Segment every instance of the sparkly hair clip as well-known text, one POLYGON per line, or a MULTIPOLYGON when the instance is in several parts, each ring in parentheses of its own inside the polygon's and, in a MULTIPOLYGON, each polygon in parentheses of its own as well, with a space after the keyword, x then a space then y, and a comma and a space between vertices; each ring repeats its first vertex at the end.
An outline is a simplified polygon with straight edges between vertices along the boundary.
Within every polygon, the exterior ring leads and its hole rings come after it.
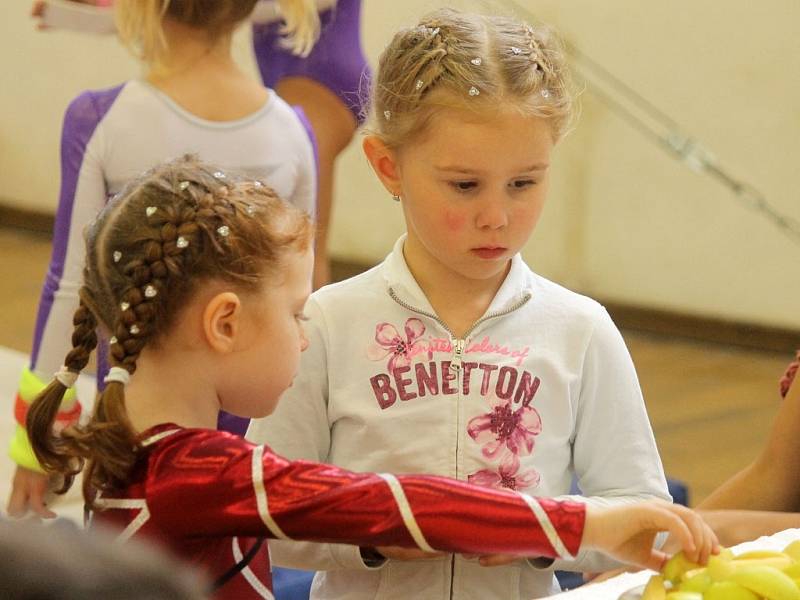
POLYGON ((226 225, 222 225, 216 229, 217 234, 221 236, 223 238, 227 238, 230 234, 230 230, 229 226, 226 225))
POLYGON ((256 211, 256 207, 252 204, 248 204, 245 209, 245 211, 249 217, 254 215, 256 211))
POLYGON ((390 110, 385 110, 383 113, 385 120, 388 121, 391 119, 392 114, 390 110))
POLYGON ((543 88, 540 92, 540 94, 543 98, 548 99, 551 97, 551 92, 548 88, 543 88))
POLYGON ((420 90, 424 85, 424 81, 421 79, 420 79, 416 81, 415 88, 416 90, 420 90))
POLYGON ((217 179, 224 179, 226 178, 226 174, 220 171, 216 171, 213 173, 213 177, 217 179))
POLYGON ((471 58, 470 63, 476 66, 480 66, 482 63, 482 58, 480 57, 476 57, 472 59, 471 58))
POLYGON ((512 53, 513 54, 518 56, 518 55, 522 54, 522 50, 518 47, 512 46, 510 49, 512 53))
POLYGON ((477 87, 473 86, 471 86, 468 92, 470 96, 474 97, 480 95, 480 91, 477 87))
POLYGON ((185 191, 190 186, 190 182, 188 181, 181 181, 179 184, 179 188, 181 191, 185 191))
POLYGON ((189 242, 185 237, 181 236, 179 236, 176 241, 176 246, 181 249, 188 247, 189 243, 189 242))
POLYGON ((114 251, 112 255, 113 261, 115 263, 119 263, 122 257, 122 252, 117 250, 115 251, 114 251))
POLYGON ((148 206, 145 211, 146 212, 146 216, 149 217, 153 216, 157 211, 157 207, 155 206, 148 206))
POLYGON ((147 285, 144 290, 144 296, 149 299, 154 298, 157 294, 158 293, 156 288, 152 285, 147 285))

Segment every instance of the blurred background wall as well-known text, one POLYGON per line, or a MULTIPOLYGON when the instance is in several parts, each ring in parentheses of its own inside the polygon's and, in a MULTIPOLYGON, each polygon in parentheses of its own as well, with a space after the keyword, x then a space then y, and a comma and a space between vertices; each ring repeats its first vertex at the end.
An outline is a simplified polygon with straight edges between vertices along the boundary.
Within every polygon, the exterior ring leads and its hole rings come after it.
MULTIPOLYGON (((708 176, 695 173, 647 140, 588 89, 582 95, 582 116, 575 130, 558 147, 553 168, 553 185, 543 219, 523 254, 534 269, 559 283, 609 302, 800 331, 800 242, 792 242, 769 222, 708 176)), ((780 211, 800 219, 800 199, 795 187, 800 144, 800 47, 796 34, 800 5, 796 0, 704 2, 681 0, 663 3, 622 0, 599 2, 589 0, 523 0, 518 4, 541 20, 555 25, 572 43, 674 119, 684 131, 699 139, 726 169, 760 190, 780 211)), ((68 102, 83 89, 108 87, 138 74, 139 68, 114 39, 67 32, 36 32, 28 16, 29 0, 9 0, 0 29, 0 206, 41 213, 54 213, 59 183, 58 155, 61 119, 68 102)), ((400 212, 370 172, 357 140, 340 160, 331 239, 331 255, 341 260, 369 264, 381 260, 403 229, 400 212)), ((504 2, 405 0, 364 0, 363 42, 373 65, 394 29, 414 23, 424 12, 441 5, 511 12, 504 2)), ((237 36, 237 57, 255 74, 247 30, 237 36)))

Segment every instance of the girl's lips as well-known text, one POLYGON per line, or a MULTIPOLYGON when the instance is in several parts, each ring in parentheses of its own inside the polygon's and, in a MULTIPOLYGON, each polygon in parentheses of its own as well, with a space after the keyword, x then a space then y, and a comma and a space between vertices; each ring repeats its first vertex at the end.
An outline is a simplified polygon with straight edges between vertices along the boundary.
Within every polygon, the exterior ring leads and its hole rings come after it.
POLYGON ((498 247, 483 247, 472 249, 472 253, 483 259, 495 259, 501 256, 506 252, 506 248, 498 247))

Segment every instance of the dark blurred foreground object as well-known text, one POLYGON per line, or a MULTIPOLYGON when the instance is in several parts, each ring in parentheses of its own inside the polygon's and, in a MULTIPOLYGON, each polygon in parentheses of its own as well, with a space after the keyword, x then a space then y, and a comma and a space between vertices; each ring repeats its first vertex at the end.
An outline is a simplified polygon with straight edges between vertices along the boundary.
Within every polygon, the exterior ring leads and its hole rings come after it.
POLYGON ((150 545, 137 541, 115 544, 111 535, 96 531, 88 532, 80 529, 71 522, 62 520, 45 525, 32 521, 11 521, 0 518, 0 600, 84 600, 90 598, 121 600, 202 600, 210 597, 204 593, 208 588, 207 580, 150 545))

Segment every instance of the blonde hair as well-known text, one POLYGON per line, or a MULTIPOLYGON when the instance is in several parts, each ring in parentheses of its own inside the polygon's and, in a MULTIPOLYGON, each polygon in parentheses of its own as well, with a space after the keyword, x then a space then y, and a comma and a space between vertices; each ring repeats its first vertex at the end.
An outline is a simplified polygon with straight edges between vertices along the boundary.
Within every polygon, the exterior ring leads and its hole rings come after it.
MULTIPOLYGON (((169 50, 162 24, 164 18, 207 32, 211 41, 215 41, 219 36, 231 33, 239 24, 249 17, 258 0, 117 0, 115 4, 115 20, 120 39, 135 55, 149 65, 156 67, 162 66, 169 50)), ((284 23, 282 32, 286 37, 286 44, 296 55, 307 56, 319 36, 320 23, 315 0, 277 0, 284 23)))
POLYGON ((399 31, 381 55, 372 90, 371 130, 390 147, 398 147, 423 132, 431 117, 441 108, 463 108, 480 113, 510 107, 548 120, 556 141, 566 133, 574 116, 574 98, 563 45, 553 30, 544 26, 532 26, 508 17, 471 14, 445 8, 426 15, 417 26, 399 31))
MULTIPOLYGON (((266 281, 279 281, 286 256, 309 249, 314 231, 307 214, 281 200, 274 191, 260 182, 238 177, 188 156, 157 167, 127 184, 125 189, 105 207, 86 232, 87 254, 78 308, 73 317, 72 348, 63 362, 69 372, 78 373, 85 367, 98 342, 96 330, 100 324, 113 335, 110 346, 112 365, 134 374, 140 352, 169 333, 181 311, 200 285, 211 280, 221 280, 240 290, 255 290, 266 281)), ((25 421, 33 449, 45 471, 62 476, 64 493, 87 462, 83 483, 85 501, 92 507, 94 490, 102 491, 123 486, 138 457, 139 442, 127 417, 123 383, 110 381, 98 396, 90 422, 66 428, 56 436, 52 427, 66 388, 57 378, 33 401, 25 421)))

